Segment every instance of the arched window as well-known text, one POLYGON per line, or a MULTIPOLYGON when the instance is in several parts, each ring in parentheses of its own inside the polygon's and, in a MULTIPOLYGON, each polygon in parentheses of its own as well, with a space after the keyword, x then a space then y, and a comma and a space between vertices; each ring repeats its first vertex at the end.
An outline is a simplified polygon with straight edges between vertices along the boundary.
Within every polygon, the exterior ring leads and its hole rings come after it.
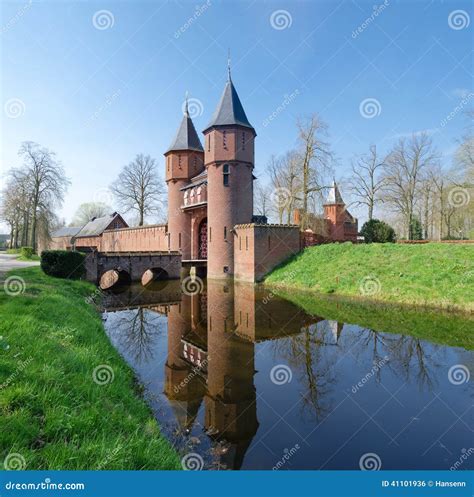
POLYGON ((223 185, 227 187, 228 185, 229 187, 229 181, 230 171, 228 163, 223 166, 223 185))

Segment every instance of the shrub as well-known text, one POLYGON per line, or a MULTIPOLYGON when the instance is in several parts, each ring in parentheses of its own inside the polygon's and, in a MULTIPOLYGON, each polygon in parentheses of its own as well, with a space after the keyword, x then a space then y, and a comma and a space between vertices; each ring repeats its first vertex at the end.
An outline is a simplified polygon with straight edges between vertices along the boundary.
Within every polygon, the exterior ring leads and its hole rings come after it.
POLYGON ((373 219, 366 222, 361 229, 360 234, 364 236, 366 243, 391 243, 395 242, 396 238, 394 229, 386 223, 377 219, 373 219))
POLYGON ((47 274, 51 276, 62 278, 77 279, 84 275, 85 271, 84 259, 86 255, 80 252, 60 250, 49 250, 41 252, 41 269, 47 274))
POLYGON ((20 254, 20 255, 22 258, 31 259, 34 254, 34 250, 32 247, 24 246, 25 247, 21 247, 20 254))

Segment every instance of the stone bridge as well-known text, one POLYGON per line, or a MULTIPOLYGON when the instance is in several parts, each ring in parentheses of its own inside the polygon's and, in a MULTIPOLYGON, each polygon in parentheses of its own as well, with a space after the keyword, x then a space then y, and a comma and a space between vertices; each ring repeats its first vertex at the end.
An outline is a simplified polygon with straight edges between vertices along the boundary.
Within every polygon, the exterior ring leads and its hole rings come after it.
POLYGON ((120 252, 94 252, 87 253, 85 264, 87 280, 99 285, 104 289, 109 288, 119 281, 127 281, 129 282, 140 281, 144 284, 157 279, 163 280, 168 279, 176 279, 180 278, 181 266, 181 254, 177 252, 165 251, 167 252, 132 252, 128 253, 120 252))

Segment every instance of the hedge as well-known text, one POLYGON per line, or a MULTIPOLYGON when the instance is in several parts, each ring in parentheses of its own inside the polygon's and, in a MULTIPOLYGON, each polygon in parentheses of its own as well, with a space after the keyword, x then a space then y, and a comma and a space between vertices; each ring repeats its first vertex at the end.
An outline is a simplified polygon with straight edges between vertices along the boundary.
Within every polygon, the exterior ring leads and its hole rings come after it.
POLYGON ((33 247, 23 246, 20 250, 20 255, 22 258, 31 259, 34 254, 34 250, 33 247))
POLYGON ((61 278, 76 279, 82 277, 85 273, 85 268, 84 261, 86 255, 80 252, 60 250, 49 250, 41 252, 41 268, 48 275, 61 278))

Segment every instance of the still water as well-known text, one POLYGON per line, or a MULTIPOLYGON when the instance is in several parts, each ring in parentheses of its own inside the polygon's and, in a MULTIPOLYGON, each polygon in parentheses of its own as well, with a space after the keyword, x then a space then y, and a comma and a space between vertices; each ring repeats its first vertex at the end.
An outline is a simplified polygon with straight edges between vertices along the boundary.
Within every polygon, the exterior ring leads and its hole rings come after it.
POLYGON ((144 394, 164 433, 182 454, 199 454, 206 469, 374 469, 474 469, 474 396, 473 375, 474 355, 469 344, 450 337, 459 329, 472 330, 472 322, 458 317, 386 312, 376 319, 376 329, 359 325, 370 318, 369 313, 350 311, 345 319, 338 303, 326 304, 321 314, 302 310, 294 293, 288 301, 261 287, 246 284, 209 282, 195 295, 183 294, 179 282, 172 281, 147 289, 135 284, 104 297, 104 323, 111 342, 134 370, 144 389, 144 394), (430 329, 440 340, 430 341, 430 329))

